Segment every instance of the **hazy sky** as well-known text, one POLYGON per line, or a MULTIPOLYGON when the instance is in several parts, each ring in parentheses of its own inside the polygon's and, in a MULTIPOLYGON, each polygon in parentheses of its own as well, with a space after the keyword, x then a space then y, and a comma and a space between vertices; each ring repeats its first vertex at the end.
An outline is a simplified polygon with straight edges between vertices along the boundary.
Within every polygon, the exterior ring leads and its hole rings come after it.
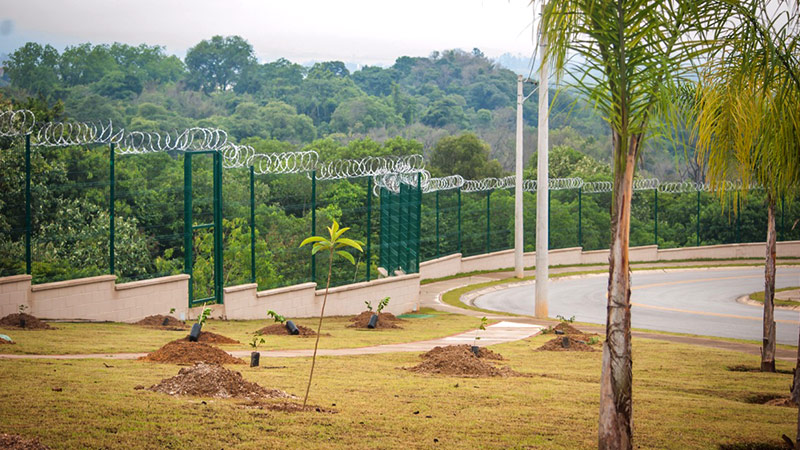
POLYGON ((8 53, 29 41, 51 44, 60 51, 67 45, 86 42, 99 43, 158 44, 166 47, 167 52, 183 57, 188 48, 214 35, 239 35, 251 42, 259 60, 270 61, 282 56, 296 62, 335 60, 365 64, 391 65, 398 56, 426 56, 435 50, 458 48, 469 50, 476 47, 492 58, 507 52, 529 56, 533 50, 531 31, 533 12, 528 0, 413 0, 395 1, 373 0, 225 0, 0 0, 0 53, 8 53))

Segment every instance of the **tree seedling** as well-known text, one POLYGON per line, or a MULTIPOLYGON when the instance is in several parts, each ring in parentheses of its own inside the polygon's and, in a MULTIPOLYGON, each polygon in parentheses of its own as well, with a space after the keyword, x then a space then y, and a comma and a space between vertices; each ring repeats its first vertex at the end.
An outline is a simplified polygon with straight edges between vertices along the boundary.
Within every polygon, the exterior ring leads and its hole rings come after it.
POLYGON ((486 326, 489 320, 485 316, 481 318, 480 324, 477 330, 476 329, 476 334, 474 338, 473 343, 471 348, 476 357, 479 356, 479 348, 476 344, 477 341, 481 339, 478 335, 479 332, 486 329, 486 326))
POLYGON ((368 310, 369 312, 373 311, 373 309, 372 305, 370 301, 366 301, 363 303, 365 303, 368 310))
POLYGON ((198 317, 197 323, 202 327, 205 323, 210 315, 212 311, 212 309, 211 308, 204 305, 204 307, 201 313, 198 317))
POLYGON ((286 321, 285 317, 279 314, 272 310, 269 310, 267 313, 268 316, 272 317, 275 322, 282 324, 284 324, 286 321))
POLYGON ((379 302, 377 309, 377 313, 380 314, 383 309, 387 306, 390 300, 390 297, 387 296, 379 302))
POLYGON ((266 340, 262 337, 260 332, 257 332, 249 344, 254 350, 251 354, 251 358, 250 367, 258 367, 260 362, 260 352, 256 351, 259 344, 264 344, 266 340))
POLYGON ((335 256, 340 256, 348 261, 352 264, 356 264, 354 257, 344 249, 349 247, 363 253, 362 242, 341 237, 350 227, 340 228, 336 220, 333 220, 332 226, 327 228, 329 236, 313 236, 305 239, 300 245, 300 247, 313 243, 312 250, 312 256, 322 250, 329 252, 328 265, 328 273, 326 287, 320 314, 319 322, 309 378, 303 404, 303 409, 305 409, 313 377, 318 346, 327 298, 330 285, 332 270, 332 264, 335 256))
POLYGON ((203 324, 206 322, 211 313, 212 309, 204 305, 202 312, 198 316, 197 322, 193 325, 189 335, 189 340, 192 342, 196 342, 200 335, 203 324))
POLYGON ((23 314, 28 308, 29 307, 23 304, 20 304, 18 307, 19 314, 23 314))
POLYGON ((575 321, 575 317, 574 315, 572 316, 568 319, 561 315, 557 315, 556 318, 562 322, 572 323, 575 321))

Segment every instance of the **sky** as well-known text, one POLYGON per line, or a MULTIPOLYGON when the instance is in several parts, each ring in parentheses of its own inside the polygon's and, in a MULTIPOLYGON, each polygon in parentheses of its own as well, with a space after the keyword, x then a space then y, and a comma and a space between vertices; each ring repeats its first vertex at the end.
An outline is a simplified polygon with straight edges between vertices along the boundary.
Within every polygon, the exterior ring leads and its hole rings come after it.
POLYGON ((251 43, 259 60, 265 62, 282 57, 298 63, 338 60, 353 64, 389 66, 400 56, 428 56, 432 51, 458 48, 470 51, 477 47, 492 59, 506 53, 528 59, 534 50, 531 28, 533 9, 528 0, 407 0, 401 1, 369 0, 182 0, 0 0, 0 53, 9 53, 29 41, 51 44, 61 52, 65 46, 88 42, 95 44, 119 42, 135 45, 142 43, 165 46, 167 52, 183 58, 188 48, 214 35, 240 35, 251 43))

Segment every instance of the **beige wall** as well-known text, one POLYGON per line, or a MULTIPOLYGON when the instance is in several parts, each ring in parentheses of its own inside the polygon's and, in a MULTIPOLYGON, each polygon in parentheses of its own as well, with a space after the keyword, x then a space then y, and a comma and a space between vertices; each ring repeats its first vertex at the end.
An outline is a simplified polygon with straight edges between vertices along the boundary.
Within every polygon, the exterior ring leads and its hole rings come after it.
POLYGON ((28 275, 18 275, 14 276, 4 277, 0 278, 0 317, 19 312, 19 306, 22 305, 29 308, 29 296, 32 276, 28 275))
POLYGON ((454 254, 420 263, 420 275, 421 279, 439 278, 456 274, 461 271, 462 259, 462 254, 459 253, 454 254))
POLYGON ((188 275, 178 275, 120 284, 115 284, 116 277, 112 275, 99 276, 35 285, 31 286, 29 296, 30 313, 38 317, 48 319, 75 319, 105 321, 134 322, 149 315, 160 314, 167 314, 171 308, 175 308, 175 316, 188 315, 188 275))

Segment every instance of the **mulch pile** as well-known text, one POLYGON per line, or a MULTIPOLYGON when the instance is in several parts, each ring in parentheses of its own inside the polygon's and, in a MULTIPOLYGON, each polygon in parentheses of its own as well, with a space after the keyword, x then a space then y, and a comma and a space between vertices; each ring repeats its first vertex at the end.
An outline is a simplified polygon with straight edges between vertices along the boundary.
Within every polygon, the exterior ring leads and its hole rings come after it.
POLYGON ((246 364, 243 360, 232 356, 226 352, 218 348, 199 342, 190 342, 186 340, 175 340, 165 345, 159 349, 140 358, 140 360, 163 363, 188 364, 203 362, 214 364, 246 364))
POLYGON ((158 315, 151 315, 133 324, 135 325, 172 330, 183 330, 190 328, 185 323, 172 316, 158 315), (166 318, 166 325, 165 321, 166 318))
POLYGON ((553 332, 556 330, 562 331, 565 334, 569 335, 578 334, 582 335, 586 334, 566 322, 562 322, 552 328, 553 332))
MULTIPOLYGON (((240 342, 231 338, 211 332, 201 332, 197 342, 205 343, 224 344, 241 344, 240 342)), ((181 340, 188 341, 189 339, 188 335, 181 340)))
POLYGON ((586 335, 562 335, 564 336, 559 336, 547 342, 535 350, 540 351, 569 351, 592 352, 599 351, 588 344, 588 339, 584 340, 586 335), (563 345, 563 339, 567 338, 569 342, 569 346, 565 348, 563 345))
POLYGON ((31 315, 24 313, 16 313, 5 316, 0 321, 0 327, 13 328, 36 329, 55 329, 46 323, 31 315), (24 327, 21 326, 21 320, 25 321, 24 327))
POLYGON ((221 398, 247 398, 251 399, 264 398, 291 398, 292 396, 283 391, 265 388, 257 384, 244 380, 240 373, 215 364, 199 363, 192 367, 182 368, 176 376, 164 379, 158 384, 152 386, 147 390, 173 395, 182 395, 221 398))
MULTIPOLYGON (((257 331, 256 334, 269 335, 290 335, 288 330, 284 324, 277 323, 272 325, 267 326, 257 331)), ((299 336, 312 336, 317 333, 313 330, 304 326, 296 325, 299 331, 299 336)))
MULTIPOLYGON (((378 319, 376 329, 382 329, 392 328, 399 329, 403 328, 396 324, 404 322, 404 320, 398 318, 391 313, 380 312, 378 319)), ((375 314, 371 311, 364 311, 350 320, 354 322, 347 327, 354 328, 366 328, 372 315, 375 314)))
POLYGON ((479 357, 474 354, 468 344, 439 347, 435 348, 421 355, 423 362, 418 365, 407 369, 416 373, 450 375, 464 377, 499 377, 518 376, 522 375, 505 366, 495 366, 483 360, 501 360, 502 356, 487 349, 481 349, 479 357))
POLYGON ((27 438, 17 435, 8 434, 4 433, 0 433, 0 448, 12 450, 48 450, 51 448, 42 444, 35 438, 27 438))

